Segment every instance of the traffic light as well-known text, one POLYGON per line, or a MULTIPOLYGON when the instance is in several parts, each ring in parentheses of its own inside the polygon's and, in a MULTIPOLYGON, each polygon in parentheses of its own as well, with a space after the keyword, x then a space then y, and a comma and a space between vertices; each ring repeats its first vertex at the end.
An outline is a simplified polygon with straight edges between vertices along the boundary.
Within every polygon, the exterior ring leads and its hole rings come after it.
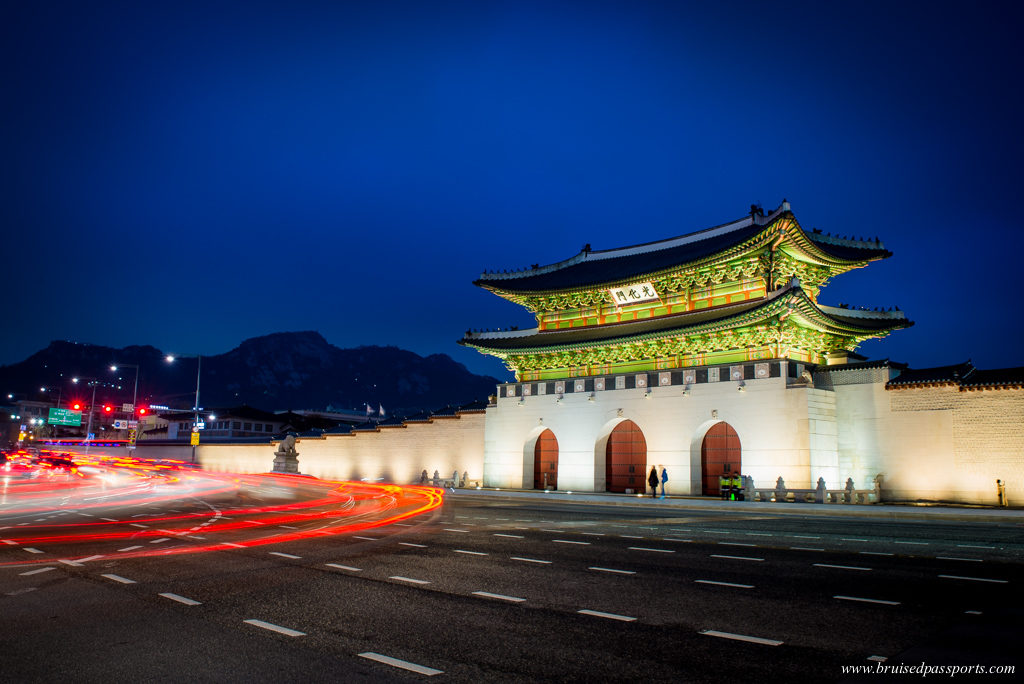
POLYGON ((82 410, 82 403, 78 401, 74 401, 73 403, 72 401, 71 408, 74 410, 82 410))
POLYGON ((148 409, 145 407, 138 407, 137 411, 140 416, 143 416, 147 414, 148 409))
POLYGON ((113 412, 113 407, 109 405, 104 405, 103 410, 105 414, 109 414, 113 412))

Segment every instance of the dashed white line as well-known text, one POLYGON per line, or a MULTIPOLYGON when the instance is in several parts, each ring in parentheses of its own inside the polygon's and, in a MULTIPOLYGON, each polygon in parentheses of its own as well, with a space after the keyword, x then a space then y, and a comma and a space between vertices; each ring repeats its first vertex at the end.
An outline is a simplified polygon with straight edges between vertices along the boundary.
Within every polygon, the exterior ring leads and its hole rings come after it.
POLYGON ((587 569, 591 570, 618 574, 633 575, 637 572, 632 571, 599 567, 594 566, 587 569))
POLYGON ((755 561, 761 562, 764 561, 764 558, 725 555, 711 554, 711 557, 717 558, 738 560, 755 561))
POLYGON ((975 558, 953 557, 937 556, 936 559, 943 560, 963 561, 968 562, 984 562, 983 559, 975 558))
POLYGON ((896 606, 894 605, 900 605, 900 602, 877 599, 839 595, 835 595, 833 598, 841 600, 879 604, 896 606))
POLYGON ((133 526, 139 528, 148 528, 149 526, 144 524, 138 523, 131 523, 130 526, 133 526))
POLYGON ((30 553, 39 554, 43 553, 43 551, 32 547, 24 547, 23 550, 30 553))
POLYGON ((135 546, 131 546, 120 549, 118 549, 118 552, 125 552, 143 548, 143 546, 141 545, 133 545, 135 546))
POLYGON ((789 535, 794 538, 809 539, 821 539, 821 537, 819 536, 807 535, 789 535))
POLYGON ((842 538, 839 540, 843 541, 862 542, 869 542, 869 540, 867 539, 853 538, 842 538))
POLYGON ((90 561, 99 559, 104 557, 104 555, 93 555, 91 556, 85 557, 77 560, 80 563, 84 563, 90 561))
POLYGON ((590 536, 601 537, 606 535, 603 533, 599 533, 583 532, 582 535, 586 536, 590 536))
POLYGON ((551 541, 554 543, 570 544, 581 545, 590 545, 590 542, 577 541, 571 540, 567 540, 555 539, 551 541))
POLYGON ((105 517, 101 517, 100 519, 105 521, 114 522, 118 522, 118 520, 116 519, 105 517))
POLYGON ((401 576, 391 576, 389 579, 417 584, 429 584, 429 581, 401 576))
POLYGON ((894 553, 884 552, 862 551, 858 551, 859 554, 867 555, 886 556, 894 556, 894 553))
POLYGON ((1004 584, 1008 583, 1008 580, 962 576, 947 575, 941 574, 937 576, 941 578, 990 583, 1000 583, 1004 584))
POLYGON ((228 542, 223 542, 222 544, 226 546, 229 546, 237 548, 246 548, 245 546, 240 544, 228 542))
POLYGON ((814 563, 813 566, 818 567, 836 569, 840 569, 862 571, 871 571, 873 568, 858 566, 852 566, 838 565, 819 563, 814 563))
POLYGON ((961 548, 969 548, 986 549, 993 550, 997 548, 993 546, 977 545, 963 544, 956 545, 961 548))
POLYGON ((525 598, 516 597, 480 591, 475 591, 471 594, 483 597, 519 603, 525 601, 525 598))
POLYGON ((629 535, 620 535, 618 536, 622 538, 635 539, 641 539, 645 538, 643 536, 629 535))
POLYGON ((356 567, 339 564, 333 563, 325 563, 326 566, 348 571, 355 572, 361 572, 362 570, 356 567))
POLYGON ((670 538, 663 538, 662 541, 671 542, 675 542, 692 543, 693 541, 692 539, 688 539, 674 538, 668 537, 670 538))
POLYGON ((663 549, 644 547, 639 547, 629 546, 627 550, 633 550, 649 552, 668 553, 675 553, 675 550, 669 549, 663 549))
POLYGON ((357 539, 371 541, 375 541, 379 539, 375 537, 362 536, 354 535, 353 538, 357 539))
POLYGON ((301 556, 280 552, 272 551, 268 553, 271 555, 278 555, 276 556, 292 559, 301 559, 301 556))
POLYGON ((487 556, 489 553, 473 551, 457 549, 453 551, 456 553, 466 554, 468 555, 487 556))
POLYGON ((166 538, 161 538, 154 540, 149 543, 153 544, 157 544, 162 543, 169 541, 170 541, 170 539, 165 537, 166 538))
POLYGON ((718 545, 736 546, 747 547, 756 547, 756 545, 750 543, 728 542, 718 542, 718 545))
POLYGON ((535 563, 542 564, 551 564, 552 561, 543 560, 527 558, 523 557, 510 557, 510 559, 518 561, 535 563))
POLYGON ((54 567, 45 567, 39 569, 18 573, 23 576, 28 576, 46 572, 51 571, 57 569, 54 567))
POLYGON ((409 546, 410 547, 423 548, 427 548, 427 546, 423 544, 414 543, 408 542, 399 542, 399 545, 409 546))
POLYGON ((774 536, 773 534, 769 533, 763 533, 747 532, 749 533, 744 533, 748 536, 765 536, 769 537, 774 536))
POLYGON ((493 536, 509 538, 523 539, 524 537, 523 535, 519 535, 502 533, 494 533, 493 536))
POLYGON ((298 527, 289 525, 285 525, 281 524, 283 525, 279 525, 279 527, 289 529, 298 529, 298 527))
POLYGON ((295 637, 300 636, 305 636, 304 632, 299 631, 283 627, 259 620, 253 619, 247 619, 242 622, 273 631, 289 636, 295 637))
POLYGON ((166 598, 170 599, 183 604, 192 606, 197 605, 201 605, 201 602, 191 599, 172 593, 160 593, 159 595, 166 598))
POLYGON ((443 673, 443 671, 410 662, 371 652, 357 654, 361 657, 395 667, 403 669, 427 676, 432 676, 443 673))
POLYGON ((115 574, 101 574, 101 576, 123 584, 131 584, 136 583, 135 581, 115 574))
POLYGON ((727 639, 772 646, 778 646, 784 643, 783 641, 745 635, 723 632, 712 630, 703 630, 698 634, 713 636, 727 639))
POLYGON ((699 583, 719 586, 723 586, 737 588, 746 588, 744 589, 754 588, 754 585, 741 584, 708 580, 697 579, 699 580, 694 580, 695 583, 699 583))
POLYGON ((576 611, 581 614, 610 619, 627 622, 635 621, 638 618, 597 611, 585 609, 576 611))
POLYGON ((791 547, 790 546, 790 550, 796 550, 811 551, 822 552, 826 550, 824 548, 810 547, 802 547, 795 546, 791 547))
POLYGON ((894 541, 895 544, 912 545, 927 545, 929 544, 924 542, 906 541, 894 541))
POLYGON ((466 533, 470 532, 469 530, 450 528, 444 528, 443 531, 462 533, 466 533))
POLYGON ((0 541, 8 545, 17 545, 20 543, 19 542, 12 540, 5 539, 0 541))

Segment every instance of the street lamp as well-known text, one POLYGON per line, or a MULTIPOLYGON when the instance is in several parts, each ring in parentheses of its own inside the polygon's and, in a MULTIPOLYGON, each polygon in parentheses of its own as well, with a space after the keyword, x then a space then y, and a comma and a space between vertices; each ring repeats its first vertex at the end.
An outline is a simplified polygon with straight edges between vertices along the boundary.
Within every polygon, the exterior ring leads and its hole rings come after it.
POLYGON ((98 379, 94 377, 72 377, 72 382, 76 384, 81 380, 90 380, 93 388, 92 397, 89 408, 89 418, 87 424, 85 446, 86 444, 86 454, 90 453, 89 452, 91 437, 91 430, 93 418, 93 412, 95 404, 95 400, 96 386, 98 379))
MULTIPOLYGON (((173 363, 178 358, 195 358, 197 361, 196 389, 195 396, 195 402, 193 407, 194 415, 193 431, 198 433, 199 419, 199 409, 201 362, 201 355, 197 354, 193 356, 186 356, 176 357, 173 355, 167 355, 164 360, 169 363, 173 363)), ((194 443, 192 446, 192 463, 196 463, 196 447, 194 443)))

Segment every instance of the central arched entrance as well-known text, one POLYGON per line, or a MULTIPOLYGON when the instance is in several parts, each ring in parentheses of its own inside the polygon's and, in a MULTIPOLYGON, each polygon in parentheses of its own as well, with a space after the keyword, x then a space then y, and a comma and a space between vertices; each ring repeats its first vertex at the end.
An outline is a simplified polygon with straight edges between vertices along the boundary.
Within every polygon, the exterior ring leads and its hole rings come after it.
POLYGON ((727 423, 719 422, 710 427, 704 437, 701 447, 702 495, 720 495, 719 475, 727 474, 731 475, 735 470, 742 473, 741 462, 741 446, 737 432, 727 423))
POLYGON ((644 493, 647 485, 646 462, 647 458, 645 437, 637 425, 632 420, 624 420, 615 426, 609 435, 606 446, 606 491, 624 493, 630 488, 634 493, 644 493))
POLYGON ((557 489, 558 455, 558 443, 554 434, 549 428, 538 436, 534 449, 534 489, 557 489))

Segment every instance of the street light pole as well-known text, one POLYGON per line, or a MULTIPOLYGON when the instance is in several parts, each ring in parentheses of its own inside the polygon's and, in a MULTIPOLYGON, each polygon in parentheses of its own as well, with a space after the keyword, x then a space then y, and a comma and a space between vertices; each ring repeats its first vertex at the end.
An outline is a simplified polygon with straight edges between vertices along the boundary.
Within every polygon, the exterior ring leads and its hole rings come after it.
MULTIPOLYGON (((115 364, 110 365, 110 370, 117 372, 119 365, 127 366, 135 368, 135 378, 133 394, 132 411, 132 420, 136 420, 137 412, 137 395, 139 372, 139 364, 115 364)), ((135 440, 133 440, 130 448, 134 448, 135 444, 135 440)), ((136 440, 137 438, 139 428, 136 426, 136 440)))
POLYGON ((96 377, 88 378, 89 377, 81 378, 77 377, 72 379, 72 382, 77 383, 80 379, 91 380, 93 388, 91 401, 89 407, 89 417, 87 425, 85 445, 85 451, 87 455, 89 452, 91 440, 90 438, 93 419, 93 415, 95 404, 96 385, 98 381, 96 377))
MULTIPOLYGON (((197 358, 197 364, 196 388, 195 397, 195 401, 193 409, 194 413, 193 433, 199 434, 199 409, 201 366, 201 354, 195 354, 197 355, 184 357, 185 358, 197 358)), ((192 448, 192 455, 191 462, 196 463, 196 447, 193 443, 192 448)), ((175 362, 176 357, 173 355, 169 355, 164 359, 169 363, 175 362)))

